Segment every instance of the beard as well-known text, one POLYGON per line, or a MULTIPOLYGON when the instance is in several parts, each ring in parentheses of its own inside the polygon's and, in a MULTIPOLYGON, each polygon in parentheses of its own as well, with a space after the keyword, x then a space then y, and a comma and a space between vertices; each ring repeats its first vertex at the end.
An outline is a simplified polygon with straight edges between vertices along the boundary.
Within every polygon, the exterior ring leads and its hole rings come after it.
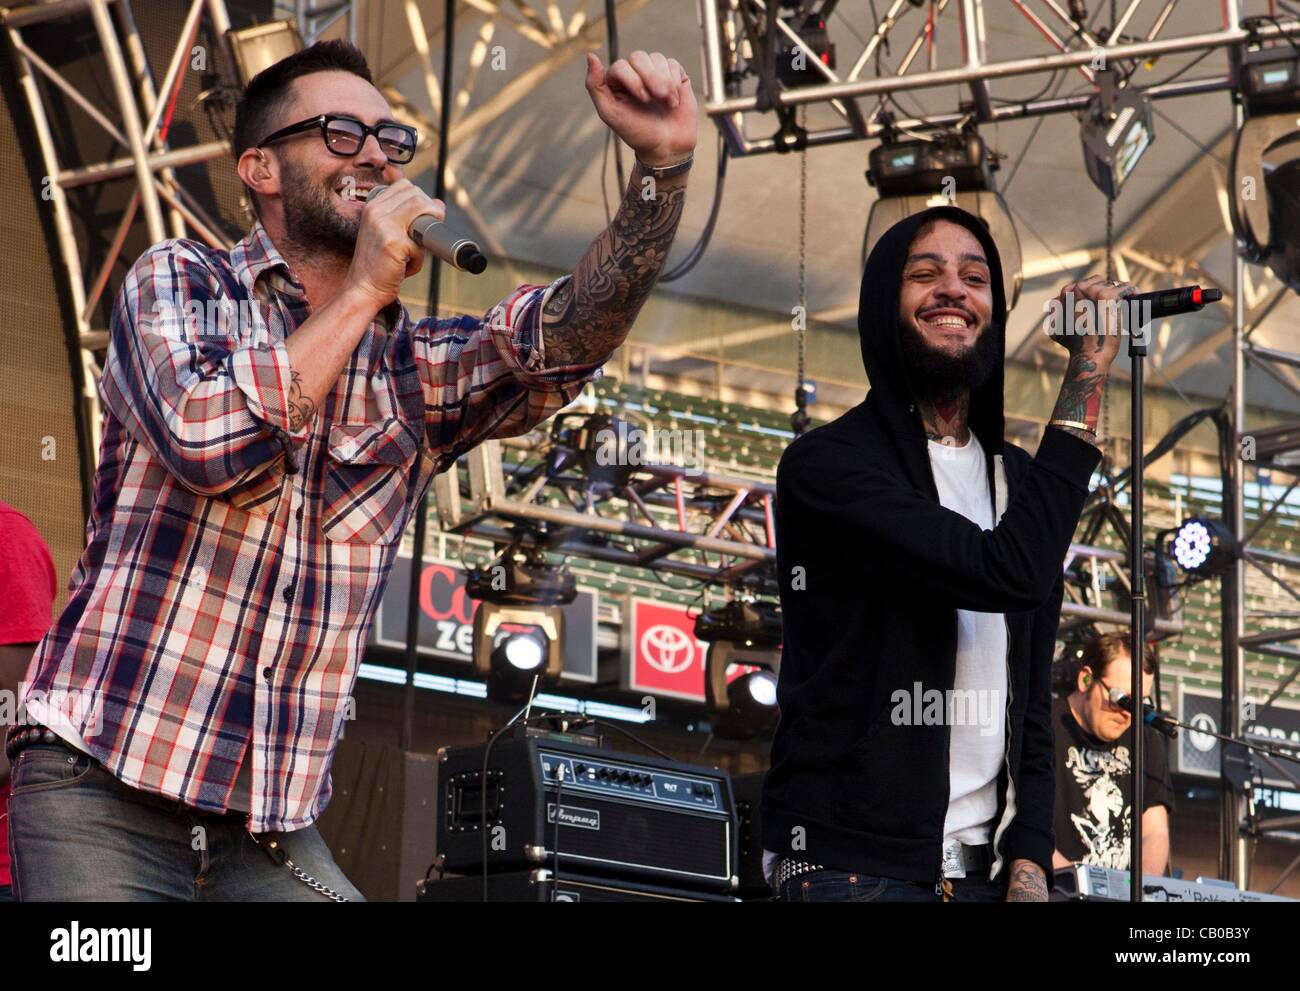
MULTIPOLYGON (((324 177, 312 173, 286 157, 281 166, 281 195, 287 239, 305 256, 324 253, 349 262, 354 252, 360 225, 360 214, 345 217, 338 209, 342 201, 334 188, 347 173, 343 172, 324 177)), ((382 182, 380 170, 376 170, 371 174, 353 174, 359 182, 382 182)))
POLYGON ((1002 360, 997 336, 991 323, 985 326, 972 347, 959 354, 952 354, 931 346, 910 320, 900 320, 899 332, 905 369, 914 394, 920 397, 945 396, 964 391, 973 391, 986 381, 1002 360))

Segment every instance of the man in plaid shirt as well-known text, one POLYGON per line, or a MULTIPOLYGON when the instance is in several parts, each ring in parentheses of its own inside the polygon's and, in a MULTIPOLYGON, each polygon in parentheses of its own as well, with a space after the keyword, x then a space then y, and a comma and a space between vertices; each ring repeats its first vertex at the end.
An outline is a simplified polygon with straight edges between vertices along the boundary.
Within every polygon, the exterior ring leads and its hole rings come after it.
POLYGON ((484 315, 413 321, 398 299, 401 283, 421 268, 424 253, 406 232, 416 216, 444 217, 444 207, 401 176, 417 135, 396 122, 358 50, 339 41, 314 45, 265 70, 250 83, 237 110, 234 150, 259 221, 229 253, 180 239, 156 244, 135 263, 116 301, 102 389, 105 423, 86 549, 71 579, 69 604, 36 651, 25 684, 26 724, 8 734, 14 762, 10 820, 18 900, 309 900, 324 897, 283 867, 283 856, 345 898, 359 898, 312 826, 330 798, 329 769, 371 620, 408 521, 432 477, 482 440, 524 433, 568 404, 623 340, 660 271, 680 218, 698 121, 691 84, 677 61, 639 51, 608 67, 588 55, 586 87, 600 117, 638 156, 620 212, 571 272, 547 286, 521 286, 484 315), (366 203, 366 189, 388 184, 386 195, 366 203))

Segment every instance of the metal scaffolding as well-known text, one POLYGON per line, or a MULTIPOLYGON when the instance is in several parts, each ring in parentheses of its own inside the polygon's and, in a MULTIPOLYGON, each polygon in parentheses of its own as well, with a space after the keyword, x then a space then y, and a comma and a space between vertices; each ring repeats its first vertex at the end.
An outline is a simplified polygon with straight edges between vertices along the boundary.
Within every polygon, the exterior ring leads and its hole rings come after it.
POLYGON ((92 437, 92 451, 98 451, 102 429, 97 387, 101 369, 96 355, 108 346, 108 329, 95 325, 95 314, 137 213, 141 213, 151 241, 194 235, 214 246, 230 247, 193 194, 179 182, 174 169, 227 156, 230 148, 224 140, 175 148, 168 138, 168 113, 176 99, 204 15, 222 45, 230 24, 224 0, 192 0, 162 84, 156 86, 129 0, 63 0, 0 8, 0 19, 14 56, 18 79, 34 126, 47 183, 65 282, 77 327, 84 381, 83 409, 92 437), (90 16, 111 84, 117 118, 116 123, 30 47, 23 35, 24 28, 59 19, 90 16), (137 185, 118 225, 107 254, 93 278, 87 283, 88 261, 75 234, 68 189, 116 180, 133 175, 137 185), (60 161, 51 129, 51 114, 37 76, 45 78, 116 142, 125 155, 74 169, 60 161))

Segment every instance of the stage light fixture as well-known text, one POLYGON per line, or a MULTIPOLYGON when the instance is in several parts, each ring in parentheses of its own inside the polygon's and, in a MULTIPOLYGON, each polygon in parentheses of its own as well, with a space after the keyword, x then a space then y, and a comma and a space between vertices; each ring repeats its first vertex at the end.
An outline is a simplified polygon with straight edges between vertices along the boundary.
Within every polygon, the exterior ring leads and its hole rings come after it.
POLYGON ((506 664, 521 671, 528 672, 534 671, 542 665, 546 659, 547 646, 542 637, 530 632, 508 632, 493 652, 493 663, 499 665, 506 664))
POLYGON ((261 71, 303 48, 303 42, 293 21, 281 20, 230 31, 226 35, 230 45, 240 83, 244 86, 261 71))
POLYGON ((1150 97, 1137 86, 1123 86, 1116 70, 1108 70, 1098 74, 1099 90, 1086 109, 1080 130, 1085 163, 1090 180, 1109 198, 1114 199, 1138 162, 1154 140, 1152 107, 1150 97))
POLYGON ((1017 303, 1023 281, 1021 249, 1017 229, 1005 202, 996 190, 993 175, 997 164, 974 127, 958 131, 940 131, 924 137, 901 136, 897 131, 886 131, 881 144, 872 150, 866 175, 869 184, 878 189, 879 197, 872 205, 864 235, 861 260, 863 265, 879 238, 897 222, 934 206, 956 206, 982 219, 998 249, 1003 268, 1004 291, 1009 312, 1017 303))
POLYGON ((776 686, 780 663, 781 624, 779 608, 775 604, 758 601, 733 600, 720 608, 700 614, 695 621, 695 636, 710 644, 706 657, 706 705, 713 718, 713 733, 721 739, 749 739, 774 730, 779 716, 776 701, 776 686))
POLYGON ((474 616, 473 635, 473 662, 476 675, 485 679, 489 698, 503 702, 517 701, 526 698, 536 675, 539 691, 558 684, 563 667, 564 614, 559 606, 503 606, 488 602, 480 602, 474 616))
POLYGON ((521 560, 514 546, 506 548, 490 566, 467 569, 466 594, 479 602, 473 622, 473 665, 476 674, 486 680, 489 699, 507 702, 525 698, 535 675, 539 676, 539 689, 557 684, 563 669, 564 619, 563 607, 577 598, 576 580, 566 569, 547 564, 541 552, 535 549, 521 560))
POLYGON ((776 73, 781 85, 788 89, 825 83, 827 78, 808 62, 814 58, 833 71, 836 67, 835 45, 830 41, 824 13, 814 9, 815 3, 788 4, 798 9, 792 15, 782 16, 781 20, 801 38, 809 50, 801 51, 783 32, 777 35, 776 73))
POLYGON ((1174 533, 1170 547, 1171 556, 1182 570, 1198 577, 1207 577, 1223 573, 1231 567, 1238 555, 1238 543, 1226 526, 1218 520, 1200 517, 1186 519, 1174 533))
POLYGON ((568 569, 548 564, 541 551, 533 550, 520 559, 514 547, 507 549, 485 568, 466 568, 466 594, 471 598, 500 605, 566 605, 574 601, 577 595, 576 581, 568 569))
POLYGON ((1231 164, 1232 188, 1236 194, 1228 197, 1235 234, 1246 258, 1256 264, 1267 265, 1286 287, 1300 292, 1300 169, 1300 55, 1290 41, 1267 46, 1257 45, 1243 49, 1234 64, 1234 77, 1246 119, 1235 139, 1231 164))

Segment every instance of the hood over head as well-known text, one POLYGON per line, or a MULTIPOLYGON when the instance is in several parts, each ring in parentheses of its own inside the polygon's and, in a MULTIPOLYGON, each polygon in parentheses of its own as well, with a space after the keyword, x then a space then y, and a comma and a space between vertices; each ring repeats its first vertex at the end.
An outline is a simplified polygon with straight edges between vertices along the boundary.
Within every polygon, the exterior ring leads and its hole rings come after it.
MULTIPOLYGON (((919 229, 931 219, 947 220, 968 229, 983 246, 989 264, 992 295, 991 321, 984 332, 996 335, 999 356, 1005 353, 1006 298, 999 252, 982 220, 960 208, 945 206, 931 208, 903 219, 885 232, 873 248, 866 262, 861 285, 858 322, 863 361, 871 386, 867 402, 897 432, 905 436, 923 436, 923 429, 904 365, 900 332, 899 306, 902 276, 909 248, 919 229)), ((971 392, 970 427, 990 457, 1002 451, 1004 432, 1004 362, 999 360, 984 382, 971 392)))

